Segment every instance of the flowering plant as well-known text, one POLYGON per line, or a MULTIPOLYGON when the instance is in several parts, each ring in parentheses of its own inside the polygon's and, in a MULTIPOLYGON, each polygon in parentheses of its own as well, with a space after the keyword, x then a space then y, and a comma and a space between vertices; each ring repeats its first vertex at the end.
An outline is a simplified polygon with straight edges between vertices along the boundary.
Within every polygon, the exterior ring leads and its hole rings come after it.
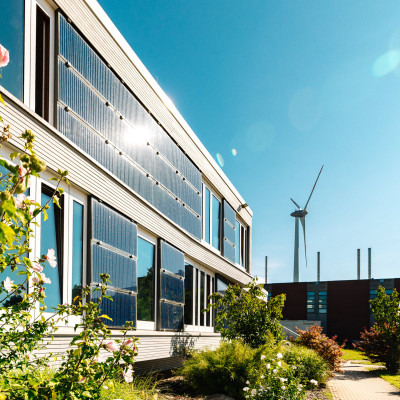
POLYGON ((248 385, 243 388, 245 394, 244 397, 249 400, 300 400, 305 398, 305 388, 295 376, 295 371, 297 367, 293 365, 289 367, 282 362, 283 357, 281 353, 278 353, 275 358, 268 358, 262 355, 261 358, 262 362, 260 367, 257 371, 257 375, 245 383, 248 385))

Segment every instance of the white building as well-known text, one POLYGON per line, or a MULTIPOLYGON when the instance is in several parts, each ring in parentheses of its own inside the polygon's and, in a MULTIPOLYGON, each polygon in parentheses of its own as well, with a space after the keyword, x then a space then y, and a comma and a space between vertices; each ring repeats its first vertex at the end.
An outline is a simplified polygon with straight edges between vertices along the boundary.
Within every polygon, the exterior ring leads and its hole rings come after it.
MULTIPOLYGON (((67 186, 61 210, 50 208, 49 218, 36 233, 31 255, 34 259, 51 247, 57 250, 58 268, 46 272, 53 282, 46 291, 46 304, 49 309, 59 303, 71 302, 75 291, 83 284, 97 285, 101 271, 110 273, 112 284, 108 293, 115 299, 104 306, 106 313, 114 320, 109 324, 116 329, 127 320, 134 320, 137 328, 134 334, 140 338, 138 366, 168 367, 178 363, 177 350, 182 344, 190 347, 213 346, 219 342, 219 334, 214 332, 212 314, 199 312, 207 305, 209 293, 223 290, 229 282, 245 284, 250 280, 252 211, 240 206, 246 203, 95 0, 3 0, 2 5, 3 20, 0 29, 0 44, 10 51, 11 63, 1 71, 0 91, 8 107, 0 109, 5 123, 10 124, 13 140, 0 150, 3 158, 16 148, 21 149, 21 141, 16 137, 25 129, 31 129, 37 137, 36 152, 48 165, 46 173, 30 182, 30 196, 43 204, 52 186, 50 179, 58 168, 69 171, 71 186, 67 186)), ((59 330, 50 348, 61 350, 69 343, 73 324, 72 320, 70 325, 59 330)))

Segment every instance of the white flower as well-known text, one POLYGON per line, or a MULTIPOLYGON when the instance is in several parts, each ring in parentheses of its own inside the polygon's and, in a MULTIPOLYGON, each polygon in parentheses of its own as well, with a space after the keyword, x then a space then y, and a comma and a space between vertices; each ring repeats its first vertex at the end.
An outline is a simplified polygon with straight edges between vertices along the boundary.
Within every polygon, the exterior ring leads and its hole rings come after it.
POLYGON ((293 365, 293 366, 290 367, 294 370, 298 369, 297 368, 297 367, 293 365))
POLYGON ((133 382, 133 370, 131 365, 130 364, 126 370, 122 372, 124 379, 127 383, 129 383, 133 382))
POLYGON ((26 196, 23 194, 18 194, 15 198, 16 207, 20 209, 26 208, 25 207, 24 201, 26 200, 26 196))
POLYGON ((264 360, 265 359, 265 355, 261 355, 261 360, 264 360))
POLYGON ((265 378, 264 375, 261 375, 260 378, 263 379, 265 378))
POLYGON ((274 369, 273 372, 275 374, 279 371, 276 369, 274 369))
POLYGON ((269 369, 270 369, 271 365, 270 364, 266 364, 266 368, 269 369))
POLYGON ((272 388, 268 387, 265 389, 269 390, 272 388))
POLYGON ((280 368, 281 366, 281 361, 278 361, 277 364, 280 368))
POLYGON ((39 276, 36 276, 32 277, 32 282, 36 284, 39 284, 40 280, 38 277, 39 276))
POLYGON ((117 351, 118 349, 118 348, 114 341, 108 341, 105 345, 106 349, 110 351, 117 351))
POLYGON ((31 268, 33 271, 37 272, 41 272, 43 271, 43 267, 38 263, 37 262, 33 262, 31 268))
POLYGON ((316 387, 318 384, 318 382, 316 380, 312 379, 311 378, 310 383, 311 383, 315 385, 316 387))
POLYGON ((107 386, 103 386, 103 388, 104 390, 108 390, 109 388, 107 386))
POLYGON ((9 277, 6 277, 5 282, 4 280, 3 285, 6 291, 9 292, 13 291, 13 285, 14 281, 11 281, 9 277))
POLYGON ((40 273, 41 279, 43 283, 46 283, 51 284, 51 282, 50 278, 47 278, 44 273, 40 273))
POLYGON ((251 392, 251 393, 253 396, 257 393, 256 389, 252 389, 251 392))
POLYGON ((25 177, 28 171, 27 170, 22 164, 22 162, 20 162, 19 169, 19 173, 21 178, 25 177))
POLYGON ((34 358, 31 353, 27 353, 27 356, 26 354, 28 361, 32 361, 34 358))
POLYGON ((244 387, 243 390, 244 391, 246 392, 250 389, 248 387, 244 387))
POLYGON ((282 383, 285 382, 285 378, 279 378, 279 379, 282 383))
POLYGON ((286 388, 286 386, 282 386, 282 390, 285 390, 286 388))
POLYGON ((276 359, 282 359, 283 357, 281 353, 278 353, 276 357, 278 358, 276 359))
POLYGON ((85 383, 86 379, 85 377, 81 377, 78 381, 78 383, 85 383))
POLYGON ((52 268, 55 268, 57 265, 55 253, 55 250, 53 249, 48 249, 48 251, 46 257, 47 260, 52 268))
POLYGON ((9 51, 1 45, 0 46, 0 67, 4 67, 8 65, 9 61, 9 51))
POLYGON ((251 383, 247 380, 246 383, 248 385, 251 383))

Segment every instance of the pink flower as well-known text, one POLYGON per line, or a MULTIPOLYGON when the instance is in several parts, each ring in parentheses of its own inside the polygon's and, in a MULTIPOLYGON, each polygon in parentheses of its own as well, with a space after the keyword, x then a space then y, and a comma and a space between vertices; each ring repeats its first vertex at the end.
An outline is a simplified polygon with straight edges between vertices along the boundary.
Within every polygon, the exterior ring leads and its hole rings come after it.
POLYGON ((28 361, 32 361, 34 358, 31 353, 27 353, 27 356, 26 354, 28 361))
POLYGON ((85 377, 81 377, 78 381, 78 383, 85 383, 86 382, 86 378, 85 377))
POLYGON ((52 268, 55 268, 57 264, 56 260, 55 251, 54 249, 49 249, 47 253, 46 258, 52 268))
POLYGON ((41 272, 43 271, 43 267, 38 263, 37 262, 33 262, 31 268, 33 271, 37 272, 41 272))
POLYGON ((20 162, 19 169, 19 174, 21 178, 25 177, 26 176, 28 172, 26 168, 23 166, 22 162, 20 162))
POLYGON ((0 46, 0 67, 4 67, 8 65, 9 61, 9 51, 6 49, 1 45, 0 46))
POLYGON ((44 273, 40 273, 41 279, 42 282, 45 283, 51 284, 51 282, 50 278, 47 278, 44 273))
POLYGON ((105 342, 105 346, 107 350, 112 351, 117 351, 118 349, 118 348, 114 341, 110 341, 106 343, 105 342))
POLYGON ((13 285, 14 281, 11 281, 9 277, 6 277, 5 282, 4 280, 3 285, 7 292, 11 292, 13 289, 13 285))
POLYGON ((35 276, 32 278, 32 282, 36 284, 39 284, 40 280, 38 277, 39 276, 35 276))
POLYGON ((133 343, 133 340, 131 339, 127 339, 129 340, 124 341, 123 345, 126 346, 128 346, 133 343))

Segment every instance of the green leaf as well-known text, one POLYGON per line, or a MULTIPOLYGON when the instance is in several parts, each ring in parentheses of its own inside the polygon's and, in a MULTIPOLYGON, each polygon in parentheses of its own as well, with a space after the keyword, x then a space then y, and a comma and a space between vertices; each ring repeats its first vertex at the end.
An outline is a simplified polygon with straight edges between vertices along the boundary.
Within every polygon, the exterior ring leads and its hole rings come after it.
POLYGON ((17 157, 19 157, 21 153, 17 152, 12 152, 10 155, 10 159, 12 160, 16 158, 17 157))
POLYGON ((12 245, 15 235, 15 233, 13 229, 4 223, 2 222, 0 222, 0 241, 2 244, 6 244, 7 243, 10 245, 12 245))
POLYGON ((1 96, 0 94, 0 101, 6 108, 6 105, 2 97, 1 96))
POLYGON ((48 215, 45 209, 42 210, 43 214, 43 219, 45 222, 48 218, 48 215))
POLYGON ((10 217, 14 215, 16 211, 16 208, 13 200, 12 198, 10 199, 4 200, 1 207, 7 214, 10 217))
POLYGON ((111 321, 113 321, 112 318, 111 318, 108 316, 104 314, 100 316, 99 317, 99 318, 103 318, 107 319, 111 321))
POLYGON ((59 198, 56 196, 54 196, 53 199, 53 203, 57 205, 58 208, 61 208, 59 201, 59 198))

